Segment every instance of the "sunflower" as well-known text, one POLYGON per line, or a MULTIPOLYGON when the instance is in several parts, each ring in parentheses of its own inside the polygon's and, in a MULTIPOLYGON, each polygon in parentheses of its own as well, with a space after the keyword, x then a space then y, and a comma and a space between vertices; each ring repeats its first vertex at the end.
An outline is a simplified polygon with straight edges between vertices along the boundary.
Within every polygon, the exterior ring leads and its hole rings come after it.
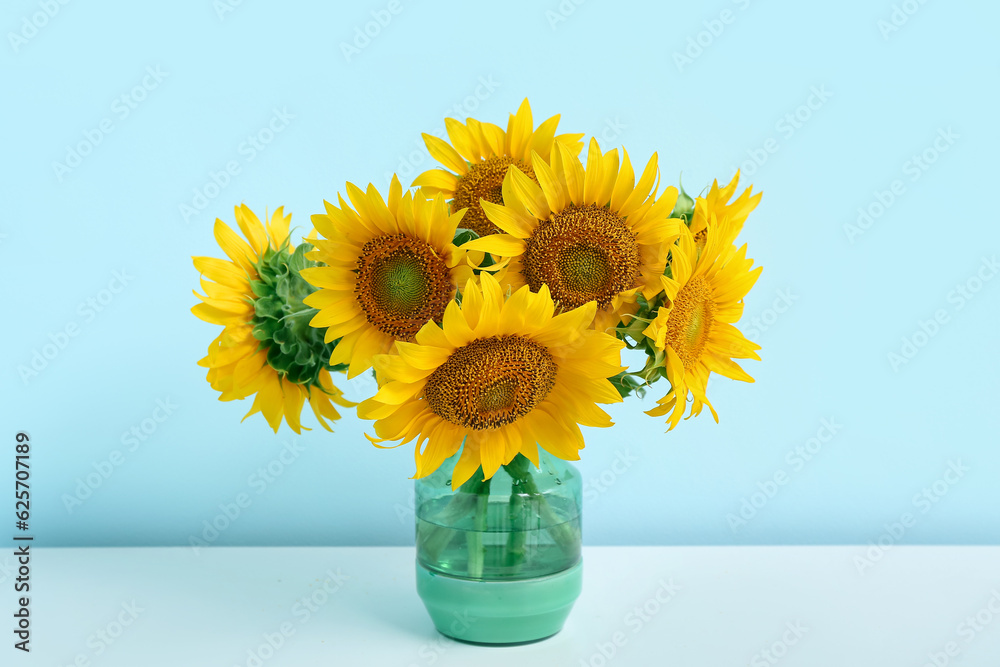
POLYGON ((697 197, 690 226, 699 248, 704 247, 707 235, 707 228, 713 214, 720 223, 731 226, 733 234, 738 234, 746 219, 759 203, 762 193, 752 194, 752 186, 745 189, 735 201, 729 202, 737 187, 741 175, 738 170, 728 185, 720 189, 717 179, 713 183, 706 197, 697 197))
POLYGON ((756 281, 763 267, 751 268, 754 260, 746 258, 746 244, 738 249, 733 245, 738 229, 732 222, 721 222, 713 216, 706 229, 706 243, 700 252, 693 233, 684 228, 677 244, 671 250, 671 277, 661 277, 666 302, 644 333, 665 357, 665 370, 672 389, 647 414, 657 416, 668 414, 669 431, 676 426, 686 410, 688 392, 692 395, 691 417, 700 413, 704 404, 708 406, 717 422, 719 417, 705 395, 710 371, 746 383, 754 381, 733 359, 760 359, 756 352, 760 346, 746 339, 734 325, 743 313, 743 299, 756 281))
POLYGON ((333 384, 327 359, 331 352, 319 333, 309 327, 306 319, 313 311, 302 304, 302 298, 313 289, 298 276, 298 271, 309 264, 304 255, 312 247, 304 243, 294 250, 289 241, 290 215, 284 216, 282 207, 275 210, 266 228, 246 205, 235 207, 235 217, 246 241, 219 219, 215 221, 214 235, 229 260, 206 257, 193 257, 194 266, 203 274, 201 285, 205 295, 195 293, 202 302, 191 309, 202 320, 225 327, 209 347, 207 356, 197 362, 208 369, 207 380, 223 402, 257 395, 245 418, 260 411, 276 433, 283 418, 296 433, 301 433, 300 413, 307 400, 323 428, 331 430, 327 420, 338 420, 340 415, 332 404, 348 407, 353 406, 333 384))
POLYGON ((398 180, 394 175, 386 201, 371 184, 366 192, 349 182, 346 187, 353 209, 339 196, 339 208, 325 201, 327 214, 312 216, 314 227, 324 238, 309 239, 317 247, 308 257, 325 265, 306 269, 301 272, 303 278, 319 289, 304 300, 319 311, 309 324, 326 329, 325 342, 341 339, 332 352, 329 364, 349 364, 348 377, 352 378, 371 367, 374 355, 388 351, 396 340, 409 341, 429 321, 439 322, 456 292, 456 287, 472 276, 472 270, 464 260, 464 254, 452 242, 462 213, 451 214, 442 195, 430 199, 403 192, 398 180))
POLYGON ((376 395, 358 406, 360 417, 375 420, 373 442, 401 440, 401 445, 416 439, 416 477, 424 477, 437 469, 444 460, 463 448, 452 477, 452 489, 464 483, 481 465, 486 480, 520 453, 538 465, 538 446, 565 460, 577 460, 584 441, 579 425, 606 427, 612 425, 609 416, 594 404, 620 402, 622 398, 607 379, 622 371, 620 360, 621 343, 615 337, 589 328, 597 307, 593 301, 557 316, 548 289, 543 286, 536 294, 524 286, 505 300, 499 284, 490 274, 483 273, 478 284, 470 280, 463 292, 462 304, 449 303, 441 326, 427 322, 411 343, 397 342, 395 354, 378 356, 375 364, 381 387, 376 395))
POLYGON ((487 218, 480 204, 481 199, 497 204, 503 203, 501 186, 508 168, 512 165, 537 182, 530 163, 531 152, 535 152, 547 161, 555 144, 563 144, 576 156, 582 148, 582 134, 555 135, 560 116, 553 116, 534 129, 529 101, 525 98, 516 115, 510 115, 506 132, 496 125, 469 118, 465 124, 451 118, 444 119, 451 144, 437 137, 426 134, 422 135, 430 154, 448 169, 431 169, 418 176, 411 185, 431 194, 442 194, 449 200, 453 211, 467 209, 462 226, 473 231, 481 237, 500 231, 487 218))
POLYGON ((550 165, 535 153, 531 162, 540 186, 516 169, 509 169, 503 183, 504 205, 483 201, 482 205, 490 220, 505 232, 467 242, 463 248, 488 252, 500 259, 500 283, 515 290, 526 284, 537 293, 546 284, 561 308, 574 308, 595 301, 599 309, 593 326, 602 332, 638 311, 638 293, 648 300, 660 292, 670 244, 678 237, 681 221, 668 217, 677 199, 678 190, 671 186, 658 198, 653 187, 658 176, 657 157, 654 153, 637 182, 627 151, 620 167, 617 148, 603 154, 592 138, 585 167, 568 149, 558 145, 550 165))

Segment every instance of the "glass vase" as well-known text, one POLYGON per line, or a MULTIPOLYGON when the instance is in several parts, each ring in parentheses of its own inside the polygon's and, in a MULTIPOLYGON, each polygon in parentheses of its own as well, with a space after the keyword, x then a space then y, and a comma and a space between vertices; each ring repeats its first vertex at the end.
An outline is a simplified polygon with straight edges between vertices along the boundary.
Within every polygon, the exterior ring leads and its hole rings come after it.
POLYGON ((462 641, 490 644, 520 643, 541 640, 560 631, 581 589, 582 575, 580 518, 582 487, 579 474, 572 465, 539 449, 539 467, 520 454, 486 481, 481 468, 458 489, 451 489, 451 476, 459 455, 453 456, 431 475, 415 481, 417 590, 439 632, 462 641))

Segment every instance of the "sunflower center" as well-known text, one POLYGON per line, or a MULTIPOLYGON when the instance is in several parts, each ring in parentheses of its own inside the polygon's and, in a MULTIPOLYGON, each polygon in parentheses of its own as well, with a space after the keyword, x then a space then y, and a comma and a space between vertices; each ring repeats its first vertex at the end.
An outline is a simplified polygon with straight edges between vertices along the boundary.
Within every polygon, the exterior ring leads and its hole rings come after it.
POLYGON ((585 206, 571 205, 537 227, 527 242, 522 260, 524 277, 532 291, 538 291, 542 284, 547 284, 554 298, 567 308, 574 308, 595 300, 601 308, 608 306, 616 295, 634 287, 639 265, 639 250, 635 235, 621 218, 605 207, 592 204, 585 206))
POLYGON ((455 350, 448 359, 429 376, 425 390, 425 396, 432 411, 441 418, 459 426, 475 430, 494 429, 514 422, 527 414, 547 395, 554 385, 557 367, 551 355, 545 347, 523 336, 508 334, 477 339, 455 350))
POLYGON ((666 326, 665 342, 676 351, 682 362, 685 369, 692 369, 700 359, 711 332, 713 322, 717 307, 712 297, 711 288, 706 280, 700 276, 692 279, 680 290, 674 300, 666 326))
POLYGON ((364 245, 358 261, 358 274, 355 290, 357 300, 369 323, 380 331, 397 339, 410 340, 428 320, 440 321, 446 307, 454 292, 446 263, 427 242, 404 234, 376 237, 364 245))
POLYGON ((493 156, 482 162, 471 165, 468 172, 458 179, 452 206, 453 212, 464 208, 468 209, 461 223, 464 228, 473 229, 480 237, 501 232, 486 216, 479 202, 483 199, 495 204, 503 204, 502 185, 509 166, 513 164, 537 184, 537 179, 531 167, 523 161, 505 156, 493 156))

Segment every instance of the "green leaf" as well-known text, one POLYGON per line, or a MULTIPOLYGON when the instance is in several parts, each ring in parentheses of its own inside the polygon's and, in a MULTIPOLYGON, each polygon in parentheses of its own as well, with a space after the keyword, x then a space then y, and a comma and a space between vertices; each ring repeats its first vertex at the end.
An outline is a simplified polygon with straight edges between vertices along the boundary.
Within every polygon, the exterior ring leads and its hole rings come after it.
POLYGON ((686 224, 690 224, 695 208, 695 200, 690 197, 684 190, 681 177, 679 175, 679 194, 674 208, 669 217, 682 219, 686 224))
POLYGON ((453 239, 453 245, 460 246, 469 241, 479 238, 478 234, 474 230, 468 229, 458 228, 453 239))
POLYGON ((608 379, 623 398, 627 398, 631 393, 635 392, 641 398, 645 392, 643 383, 627 371, 624 371, 608 379))

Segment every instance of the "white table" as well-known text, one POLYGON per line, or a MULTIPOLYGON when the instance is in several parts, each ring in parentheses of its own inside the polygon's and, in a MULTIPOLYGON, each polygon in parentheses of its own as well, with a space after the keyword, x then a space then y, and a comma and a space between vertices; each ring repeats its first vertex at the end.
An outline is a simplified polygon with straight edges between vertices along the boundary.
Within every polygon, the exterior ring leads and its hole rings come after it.
POLYGON ((457 644, 436 633, 414 589, 413 548, 209 548, 148 548, 34 549, 32 561, 32 653, 15 652, 9 626, 15 599, 9 574, 0 586, 0 609, 4 616, 0 665, 55 665, 219 667, 334 666, 554 666, 607 665, 890 667, 931 665, 929 653, 942 665, 995 667, 1000 664, 1000 547, 891 547, 862 576, 854 560, 866 547, 586 547, 584 591, 563 632, 539 644, 498 648, 457 644))

